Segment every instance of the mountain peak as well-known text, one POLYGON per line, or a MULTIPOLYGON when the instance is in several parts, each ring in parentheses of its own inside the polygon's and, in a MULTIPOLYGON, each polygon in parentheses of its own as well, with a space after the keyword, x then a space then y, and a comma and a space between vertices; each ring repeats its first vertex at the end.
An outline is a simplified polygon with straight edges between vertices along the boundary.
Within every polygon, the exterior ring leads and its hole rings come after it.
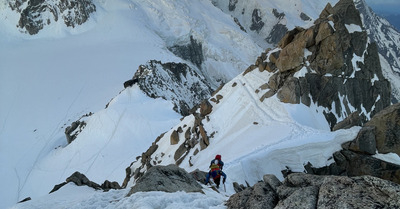
POLYGON ((86 22, 89 18, 91 14, 96 11, 96 7, 92 0, 62 0, 57 2, 53 1, 45 0, 18 0, 16 1, 9 1, 8 4, 11 9, 19 13, 20 17, 17 26, 24 32, 28 33, 32 35, 39 33, 44 27, 49 25, 60 20, 68 27, 74 27, 82 24, 86 22))
POLYGON ((298 27, 288 32, 278 44, 279 48, 271 51, 266 55, 264 60, 259 60, 255 65, 261 71, 268 70, 274 73, 270 78, 267 84, 269 90, 263 98, 272 97, 276 92, 279 99, 283 102, 297 104, 302 103, 309 106, 311 102, 325 108, 324 113, 332 128, 338 122, 342 120, 356 110, 363 114, 364 122, 377 112, 390 105, 390 84, 383 76, 380 65, 378 51, 376 45, 372 43, 368 43, 366 31, 362 29, 362 22, 358 11, 352 0, 341 1, 332 8, 329 3, 311 28, 305 29, 298 27), (357 94, 364 89, 372 89, 374 91, 357 94))
MULTIPOLYGON (((338 121, 343 120, 355 111, 359 112, 364 123, 377 112, 390 105, 390 83, 383 77, 376 45, 368 42, 366 31, 363 28, 359 13, 352 1, 345 0, 332 7, 328 5, 314 25, 307 29, 297 27, 287 33, 278 44, 278 48, 265 50, 258 58, 255 64, 250 66, 245 72, 226 84, 209 99, 209 106, 207 114, 200 114, 200 109, 183 119, 181 123, 158 138, 149 149, 130 166, 125 182, 129 182, 130 177, 138 178, 148 169, 155 165, 174 163, 186 167, 204 167, 204 156, 217 152, 223 153, 230 158, 240 158, 244 155, 242 150, 232 144, 241 144, 243 140, 248 140, 250 144, 254 143, 260 153, 268 152, 260 147, 265 143, 281 139, 279 136, 267 137, 263 134, 275 133, 272 126, 283 127, 295 132, 297 124, 307 119, 293 115, 310 113, 307 117, 314 117, 311 123, 304 123, 308 128, 323 131, 330 131, 338 121), (295 114, 285 108, 299 108, 295 114), (224 149, 221 145, 229 146, 229 151, 224 149)), ((298 132, 308 132, 304 129, 298 132)), ((251 144, 246 150, 251 149, 251 144)))

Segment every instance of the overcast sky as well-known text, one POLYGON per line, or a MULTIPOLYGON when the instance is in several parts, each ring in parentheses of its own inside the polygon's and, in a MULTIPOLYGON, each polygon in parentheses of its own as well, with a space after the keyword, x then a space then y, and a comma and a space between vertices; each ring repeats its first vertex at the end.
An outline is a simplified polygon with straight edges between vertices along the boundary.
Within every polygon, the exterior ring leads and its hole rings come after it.
POLYGON ((388 12, 398 14, 400 14, 400 0, 366 0, 367 4, 376 12, 378 13, 383 12, 388 12))

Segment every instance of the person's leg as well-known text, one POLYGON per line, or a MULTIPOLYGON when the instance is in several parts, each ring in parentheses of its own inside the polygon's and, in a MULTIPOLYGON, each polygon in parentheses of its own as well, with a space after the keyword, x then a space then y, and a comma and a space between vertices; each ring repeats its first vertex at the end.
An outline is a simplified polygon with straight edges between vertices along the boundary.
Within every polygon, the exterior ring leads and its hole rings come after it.
POLYGON ((217 186, 217 188, 219 188, 220 182, 220 176, 219 176, 215 178, 214 177, 214 181, 217 186))
POLYGON ((209 182, 210 176, 211 176, 209 171, 206 176, 205 184, 207 185, 209 182))

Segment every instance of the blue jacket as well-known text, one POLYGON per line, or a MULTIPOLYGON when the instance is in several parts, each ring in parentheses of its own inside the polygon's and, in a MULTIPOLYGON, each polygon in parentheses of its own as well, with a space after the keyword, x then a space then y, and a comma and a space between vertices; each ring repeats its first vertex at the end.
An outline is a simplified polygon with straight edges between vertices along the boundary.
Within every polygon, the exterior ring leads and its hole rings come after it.
MULTIPOLYGON (((219 176, 223 176, 224 180, 225 178, 226 180, 227 176, 223 171, 219 170, 216 170, 208 172, 207 176, 206 174, 206 179, 205 184, 208 184, 210 177, 211 177, 215 180, 213 181, 217 180, 221 180, 216 178, 219 176)), ((219 185, 219 181, 218 183, 216 182, 217 185, 219 185)))

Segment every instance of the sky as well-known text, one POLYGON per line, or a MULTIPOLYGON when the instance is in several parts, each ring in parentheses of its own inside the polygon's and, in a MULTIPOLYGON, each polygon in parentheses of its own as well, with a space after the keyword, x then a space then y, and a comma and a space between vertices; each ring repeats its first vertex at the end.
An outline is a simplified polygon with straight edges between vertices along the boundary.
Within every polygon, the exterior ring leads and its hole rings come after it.
POLYGON ((384 12, 395 14, 400 14, 400 1, 398 0, 366 0, 367 4, 377 13, 384 12))

